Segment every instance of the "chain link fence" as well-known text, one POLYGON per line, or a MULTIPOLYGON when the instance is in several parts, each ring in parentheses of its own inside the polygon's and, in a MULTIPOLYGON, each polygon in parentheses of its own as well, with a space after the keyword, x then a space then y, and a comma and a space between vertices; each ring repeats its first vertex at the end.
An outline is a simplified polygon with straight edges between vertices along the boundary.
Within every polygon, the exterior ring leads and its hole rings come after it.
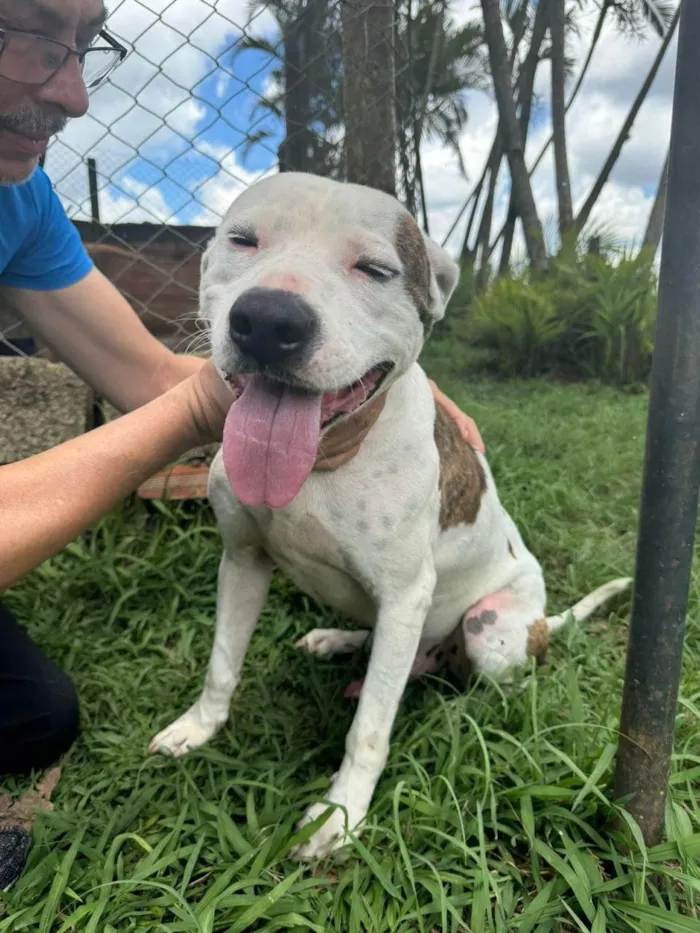
MULTIPOLYGON (((410 88, 416 72, 406 34, 412 16, 393 0, 121 0, 112 8, 107 28, 130 49, 128 58, 92 96, 89 115, 73 122, 48 148, 44 166, 97 267, 118 287, 154 335, 179 352, 206 350, 206 335, 199 331, 196 313, 201 251, 237 194, 267 173, 289 170, 309 171, 398 191, 414 214, 418 209, 415 159, 407 138, 417 129, 410 113, 421 97, 410 88)), ((0 355, 47 354, 9 310, 0 306, 0 355)))

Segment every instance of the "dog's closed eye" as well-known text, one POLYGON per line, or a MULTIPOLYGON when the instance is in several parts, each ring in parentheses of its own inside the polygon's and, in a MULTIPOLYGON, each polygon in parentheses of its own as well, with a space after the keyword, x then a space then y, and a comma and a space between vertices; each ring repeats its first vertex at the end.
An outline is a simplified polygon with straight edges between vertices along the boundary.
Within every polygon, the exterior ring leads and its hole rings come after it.
POLYGON ((259 243, 258 239, 254 232, 247 230, 234 230, 229 233, 229 240, 232 245, 239 248, 253 249, 258 247, 259 243))
POLYGON ((381 264, 371 262, 364 260, 359 262, 355 265, 355 269, 372 279, 378 282, 387 282, 397 277, 399 273, 395 270, 381 264))

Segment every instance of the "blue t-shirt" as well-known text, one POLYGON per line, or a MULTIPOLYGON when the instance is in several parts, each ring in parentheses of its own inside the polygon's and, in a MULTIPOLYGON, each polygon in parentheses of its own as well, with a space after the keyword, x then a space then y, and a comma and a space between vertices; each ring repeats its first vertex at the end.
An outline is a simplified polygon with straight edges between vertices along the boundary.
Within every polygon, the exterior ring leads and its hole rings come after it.
POLYGON ((0 285, 38 291, 50 291, 65 288, 82 280, 93 269, 93 264, 86 252, 75 227, 68 218, 47 176, 41 168, 37 168, 29 180, 21 184, 0 187, 0 285))

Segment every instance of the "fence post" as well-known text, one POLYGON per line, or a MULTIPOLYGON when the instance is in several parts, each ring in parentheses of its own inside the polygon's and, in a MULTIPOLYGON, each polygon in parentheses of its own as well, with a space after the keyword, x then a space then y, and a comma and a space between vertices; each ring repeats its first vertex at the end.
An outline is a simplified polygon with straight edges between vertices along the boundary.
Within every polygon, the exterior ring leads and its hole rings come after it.
POLYGON ((95 158, 88 157, 87 162, 91 208, 91 216, 92 222, 97 228, 100 224, 99 189, 98 187, 97 166, 95 158))
POLYGON ((650 389, 645 463, 640 515, 635 586, 622 710, 620 743, 615 783, 617 797, 633 795, 628 808, 639 824, 647 845, 656 844, 662 835, 673 739, 700 482, 700 173, 697 168, 700 157, 700 3, 696 0, 682 0, 671 140, 667 208, 660 275, 658 319, 650 389))
POLYGON ((341 0, 343 72, 343 107, 345 127, 345 153, 346 175, 348 181, 372 186, 392 194, 396 193, 396 148, 394 26, 395 14, 393 0, 341 0))

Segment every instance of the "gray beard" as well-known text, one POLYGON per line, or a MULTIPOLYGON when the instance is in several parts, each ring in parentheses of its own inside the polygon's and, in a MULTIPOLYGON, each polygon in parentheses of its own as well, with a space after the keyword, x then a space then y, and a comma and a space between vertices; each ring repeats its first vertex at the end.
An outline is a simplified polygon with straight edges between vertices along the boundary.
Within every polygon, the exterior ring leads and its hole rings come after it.
POLYGON ((56 135, 64 129, 68 121, 66 115, 55 112, 43 112, 32 107, 24 107, 12 113, 0 115, 0 129, 6 129, 33 138, 46 138, 56 135))

